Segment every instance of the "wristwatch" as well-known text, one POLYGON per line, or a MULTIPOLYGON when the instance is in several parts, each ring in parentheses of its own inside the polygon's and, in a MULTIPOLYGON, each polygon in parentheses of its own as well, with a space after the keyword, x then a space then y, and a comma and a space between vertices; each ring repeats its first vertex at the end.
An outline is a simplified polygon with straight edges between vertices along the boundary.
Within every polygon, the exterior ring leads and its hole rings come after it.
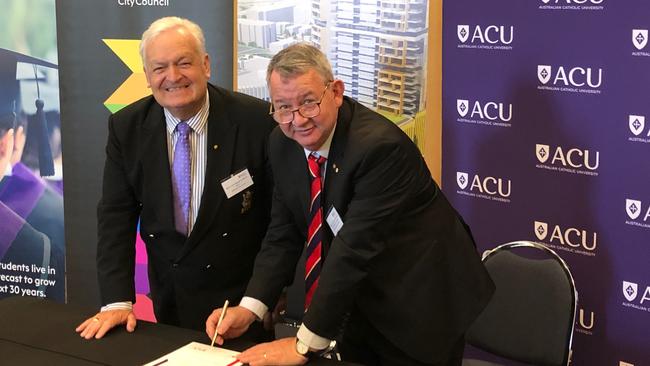
POLYGON ((296 344, 295 348, 297 353, 307 358, 318 357, 322 356, 328 353, 334 349, 336 345, 336 341, 332 340, 329 345, 325 349, 319 350, 313 350, 305 343, 300 340, 301 339, 296 338, 296 344))

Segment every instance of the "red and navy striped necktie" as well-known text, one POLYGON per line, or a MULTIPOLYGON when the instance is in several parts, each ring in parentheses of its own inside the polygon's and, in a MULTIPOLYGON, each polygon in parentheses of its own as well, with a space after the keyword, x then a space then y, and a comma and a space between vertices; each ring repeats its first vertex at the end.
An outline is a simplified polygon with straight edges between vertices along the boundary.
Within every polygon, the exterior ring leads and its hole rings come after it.
POLYGON ((318 285, 322 264, 322 238, 323 210, 321 204, 321 193, 322 183, 321 168, 326 160, 323 156, 317 157, 312 153, 308 158, 308 164, 311 181, 310 197, 308 237, 307 236, 305 279, 305 312, 309 308, 314 292, 318 285))

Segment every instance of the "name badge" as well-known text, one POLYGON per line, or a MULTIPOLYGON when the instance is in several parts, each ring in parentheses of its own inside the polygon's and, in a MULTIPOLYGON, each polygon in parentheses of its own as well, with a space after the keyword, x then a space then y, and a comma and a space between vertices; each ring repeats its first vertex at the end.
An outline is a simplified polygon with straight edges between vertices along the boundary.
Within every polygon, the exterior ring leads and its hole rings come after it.
POLYGON ((247 168, 246 168, 241 171, 232 175, 229 177, 222 180, 221 184, 228 199, 232 197, 246 189, 254 184, 251 176, 247 168))
POLYGON ((333 205, 331 207, 327 215, 327 216, 326 220, 334 236, 336 236, 342 227, 343 226, 343 222, 336 209, 333 205))

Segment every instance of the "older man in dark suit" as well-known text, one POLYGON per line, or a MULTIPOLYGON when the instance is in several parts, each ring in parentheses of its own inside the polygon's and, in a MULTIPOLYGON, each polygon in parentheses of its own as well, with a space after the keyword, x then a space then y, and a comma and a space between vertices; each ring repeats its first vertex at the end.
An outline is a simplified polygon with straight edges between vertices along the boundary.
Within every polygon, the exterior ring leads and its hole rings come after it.
MULTIPOLYGON (((240 306, 229 309, 218 331, 227 338, 238 336, 257 318, 261 318, 275 303, 284 286, 291 282, 299 258, 305 250, 306 266, 299 269, 305 281, 305 312, 297 336, 259 345, 242 353, 238 359, 253 366, 271 364, 303 364, 312 356, 328 351, 337 342, 344 359, 371 365, 461 365, 465 331, 487 303, 493 291, 493 285, 478 256, 469 230, 433 180, 418 149, 399 128, 385 118, 344 95, 343 81, 334 79, 327 59, 316 47, 298 43, 279 52, 270 62, 267 75, 272 101, 274 118, 281 126, 271 134, 269 152, 275 180, 271 223, 256 261, 254 273, 240 306)), ((212 337, 221 309, 216 309, 206 322, 206 332, 212 337)))
POLYGON ((237 302, 242 296, 268 223, 272 182, 267 157, 267 137, 275 124, 268 115, 268 104, 260 100, 209 85, 210 63, 201 29, 186 19, 167 17, 155 21, 143 35, 140 49, 146 77, 153 94, 128 106, 110 117, 102 197, 98 207, 98 243, 97 264, 103 309, 76 328, 83 338, 100 338, 115 325, 125 324, 128 331, 133 331, 136 323, 131 307, 135 298, 134 277, 135 252, 134 244, 138 219, 142 238, 146 244, 149 263, 148 271, 155 316, 159 322, 202 330, 205 319, 213 308, 228 300, 237 302))

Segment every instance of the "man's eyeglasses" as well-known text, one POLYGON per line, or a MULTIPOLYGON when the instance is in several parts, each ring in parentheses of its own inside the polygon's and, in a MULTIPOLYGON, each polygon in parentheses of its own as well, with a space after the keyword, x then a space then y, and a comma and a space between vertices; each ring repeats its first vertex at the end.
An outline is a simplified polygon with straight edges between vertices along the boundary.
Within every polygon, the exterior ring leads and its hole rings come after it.
POLYGON ((320 105, 324 99, 325 93, 329 87, 331 83, 331 81, 325 85, 325 88, 318 102, 313 101, 307 102, 303 104, 297 108, 293 109, 283 108, 279 110, 274 110, 273 105, 270 106, 269 114, 272 115, 275 121, 280 124, 288 124, 294 121, 295 112, 298 112, 302 117, 307 118, 314 118, 320 114, 320 105))

